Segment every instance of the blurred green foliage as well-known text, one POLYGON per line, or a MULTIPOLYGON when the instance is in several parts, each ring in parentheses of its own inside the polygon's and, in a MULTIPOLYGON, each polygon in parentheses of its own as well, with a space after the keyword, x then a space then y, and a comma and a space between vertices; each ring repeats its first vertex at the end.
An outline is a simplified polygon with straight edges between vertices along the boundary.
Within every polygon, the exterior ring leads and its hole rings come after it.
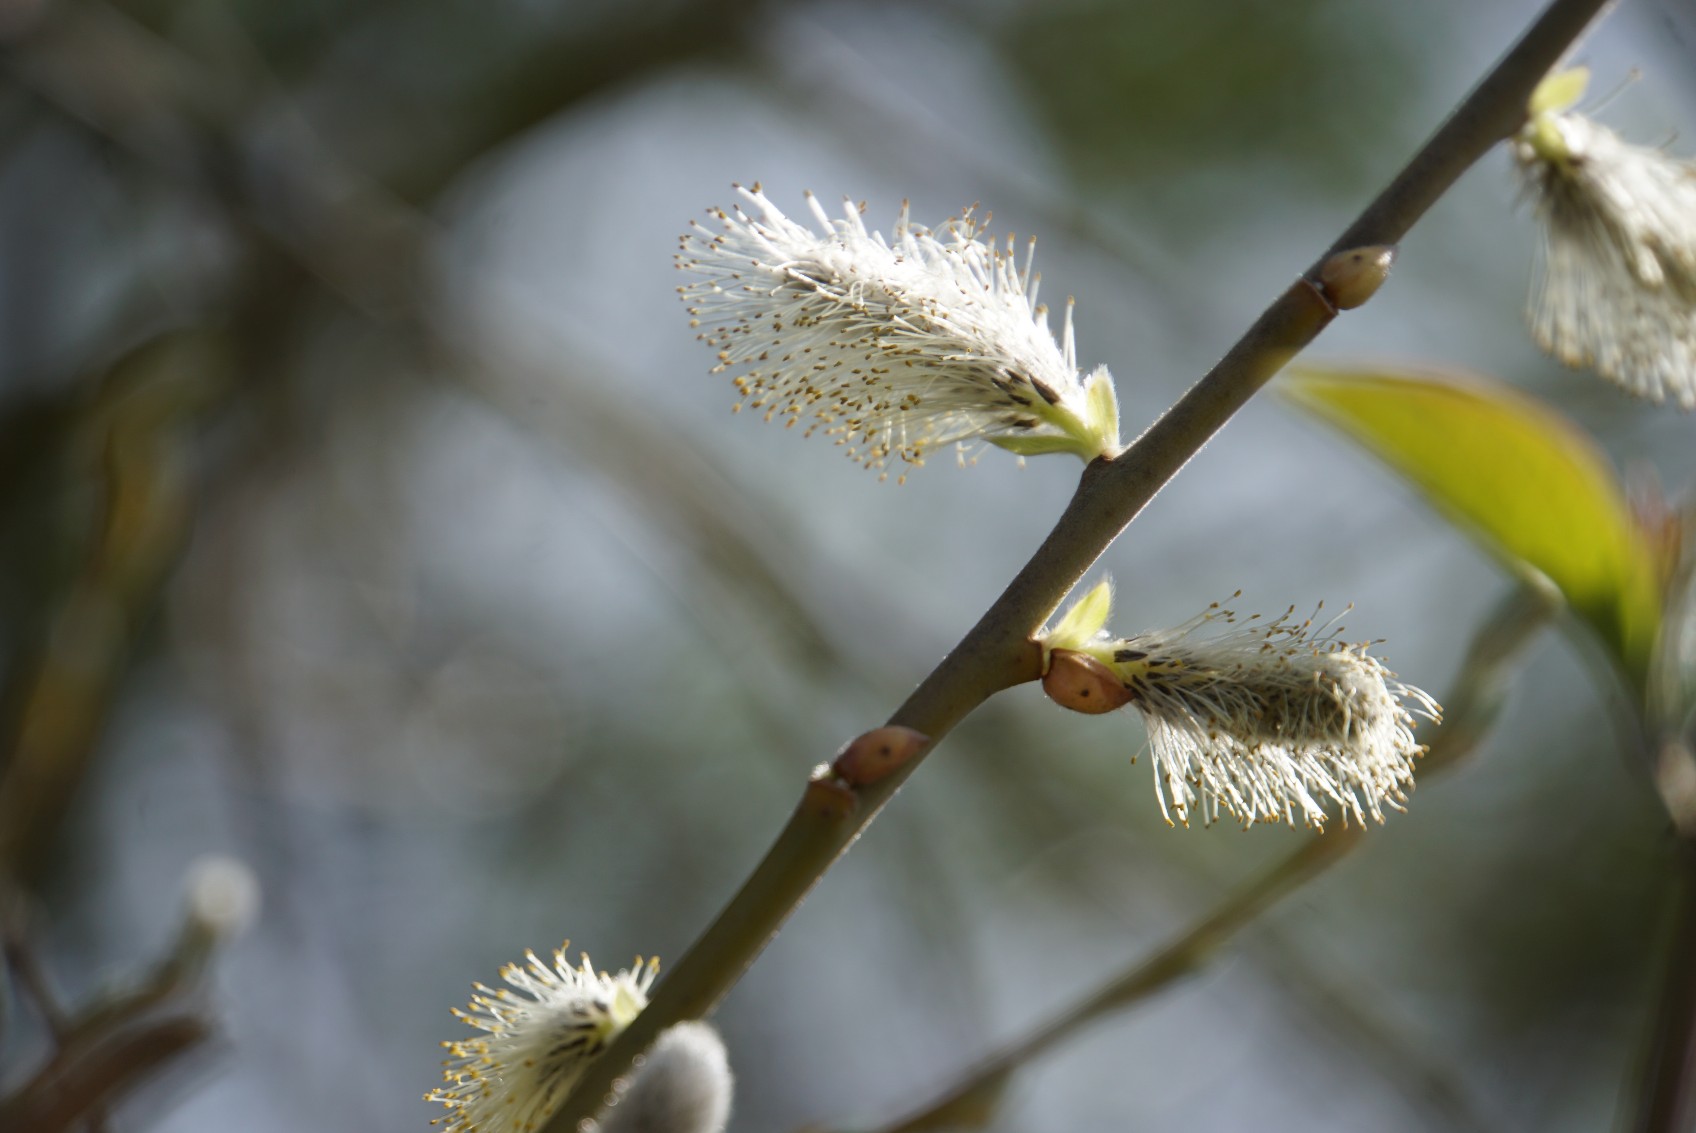
POLYGON ((1662 614, 1662 579, 1658 550, 1637 523, 1615 471, 1591 439, 1549 407, 1503 383, 1474 375, 1383 369, 1332 370, 1298 367, 1283 379, 1283 388, 1293 400, 1348 434, 1402 474, 1440 510, 1478 538, 1513 571, 1546 575, 1600 636, 1641 693, 1654 655, 1662 614))
POLYGON ((1375 141, 1393 132, 1421 79, 1413 44, 1390 24, 1356 20, 1357 6, 1335 0, 1301 0, 1182 5, 1155 0, 1063 0, 1021 7, 999 32, 1004 56, 1071 168, 1093 191, 1116 203, 1178 213, 1208 175, 1273 181, 1349 201, 1386 176, 1375 141))

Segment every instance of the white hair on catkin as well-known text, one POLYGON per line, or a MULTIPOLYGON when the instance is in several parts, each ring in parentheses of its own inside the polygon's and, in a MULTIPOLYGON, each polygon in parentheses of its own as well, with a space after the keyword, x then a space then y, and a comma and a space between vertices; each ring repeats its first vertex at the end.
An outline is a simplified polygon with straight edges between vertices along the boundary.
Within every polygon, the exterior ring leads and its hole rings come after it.
MULTIPOLYGON (((1543 227, 1541 270, 1533 286, 1528 315, 1532 335, 1542 349, 1569 366, 1589 368, 1632 393, 1658 403, 1671 399, 1685 409, 1696 409, 1696 163, 1676 159, 1659 149, 1629 144, 1606 127, 1580 115, 1542 107, 1512 143, 1518 171, 1543 227)), ((1567 88, 1580 91, 1583 83, 1567 81, 1567 88)))
POLYGON ((728 1123, 734 1084, 724 1043, 712 1026, 702 1022, 684 1022, 665 1030, 646 1054, 629 1086, 600 1122, 601 1133, 722 1133, 728 1123))
POLYGON ((1365 645, 1341 643, 1334 621, 1315 627, 1311 618, 1296 623, 1293 607, 1269 623, 1254 617, 1237 626, 1233 612, 1215 606, 1178 629, 1148 632, 1099 647, 1132 696, 1130 702, 1145 718, 1163 815, 1187 824, 1193 812, 1211 823, 1222 809, 1244 822, 1300 820, 1315 827, 1327 821, 1326 804, 1336 804, 1346 819, 1384 821, 1384 807, 1399 809, 1413 783, 1413 760, 1425 750, 1414 741, 1415 716, 1436 720, 1441 708, 1423 691, 1401 683, 1365 645))
POLYGON ((921 464, 939 446, 988 442, 1017 453, 1072 452, 1087 461, 1118 450, 1118 422, 1112 382, 1103 367, 1081 379, 1075 359, 1070 300, 1059 342, 1050 331, 1030 258, 980 238, 983 228, 971 210, 933 230, 911 222, 904 205, 890 240, 869 229, 851 202, 833 219, 810 193, 806 195, 819 232, 787 217, 757 186, 737 189, 747 208, 709 210, 720 231, 698 223, 682 238, 676 266, 693 279, 678 288, 702 340, 717 352, 715 371, 732 370, 743 407, 833 437, 869 469, 921 464))

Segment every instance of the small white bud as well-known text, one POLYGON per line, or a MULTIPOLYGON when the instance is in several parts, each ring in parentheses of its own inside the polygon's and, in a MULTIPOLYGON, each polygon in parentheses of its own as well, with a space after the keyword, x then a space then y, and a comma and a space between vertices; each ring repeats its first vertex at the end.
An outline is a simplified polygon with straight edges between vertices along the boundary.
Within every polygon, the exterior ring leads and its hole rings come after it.
POLYGON ((630 1084, 600 1121, 601 1133, 722 1133, 728 1123, 734 1084, 725 1047, 717 1032, 705 1022, 684 1022, 665 1030, 646 1054, 630 1084))
POLYGON ((221 855, 211 855, 199 859, 190 866, 185 883, 188 915, 196 925, 215 939, 231 939, 245 932, 257 917, 261 899, 260 885, 252 870, 239 860, 221 855))

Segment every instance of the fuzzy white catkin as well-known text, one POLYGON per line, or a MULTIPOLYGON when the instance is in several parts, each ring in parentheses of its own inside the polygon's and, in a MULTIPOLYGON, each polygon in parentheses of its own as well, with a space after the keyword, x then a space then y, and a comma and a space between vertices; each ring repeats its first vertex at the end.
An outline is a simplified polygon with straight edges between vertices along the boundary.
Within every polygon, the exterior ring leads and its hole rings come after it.
POLYGON ((1129 704, 1143 716, 1153 759, 1157 796, 1168 821, 1212 823, 1223 809, 1245 823, 1301 820, 1314 828, 1324 825, 1327 804, 1337 804, 1346 820, 1383 822, 1385 808, 1399 809, 1413 783, 1413 762, 1425 749, 1413 739, 1418 718, 1439 721, 1442 709, 1425 691, 1403 683, 1363 644, 1346 644, 1335 620, 1316 626, 1313 618, 1296 621, 1293 607, 1269 622, 1253 616, 1241 623, 1218 603, 1179 627, 1115 639, 1105 631, 1112 607, 1112 585, 1105 580, 1079 599, 1056 624, 1037 635, 1045 651, 1045 690, 1066 708, 1093 712, 1129 704), (1075 667, 1078 657, 1089 662, 1082 673, 1075 667))
POLYGON ((1657 403, 1671 400, 1687 410, 1696 409, 1696 163, 1676 160, 1658 149, 1629 144, 1605 127, 1579 115, 1547 113, 1535 116, 1514 145, 1518 168, 1544 228, 1543 264, 1528 311, 1532 333, 1540 347, 1567 365, 1589 368, 1632 393, 1657 403))
POLYGON ((834 219, 808 194, 817 231, 789 218, 757 187, 738 189, 745 208, 711 210, 719 231, 697 223, 682 239, 676 265, 691 280, 678 288, 705 343, 719 353, 715 371, 733 371, 743 406, 811 433, 820 429, 869 468, 916 467, 939 447, 993 444, 1022 455, 1065 451, 1090 460, 1118 451, 1117 399, 1104 366, 1083 378, 1077 368, 1069 301, 1059 342, 1050 331, 1030 258, 983 240, 979 219, 970 210, 934 230, 912 223, 904 206, 890 240, 869 229, 851 203, 834 219))
POLYGON ((1302 820, 1315 828, 1326 822, 1326 803, 1338 804, 1346 820, 1384 822, 1384 807, 1399 809, 1413 783, 1413 760, 1425 750, 1414 741, 1415 713, 1434 720, 1440 709, 1423 691, 1404 685, 1361 645, 1345 645, 1321 633, 1309 636, 1309 623, 1291 623, 1288 614, 1269 623, 1240 627, 1211 641, 1158 631, 1117 642, 1114 665, 1134 695, 1132 703, 1145 718, 1163 812, 1168 796, 1178 821, 1187 824, 1193 812, 1211 823, 1222 809, 1245 822, 1302 820))
POLYGON ((626 1092, 606 1114, 600 1125, 602 1133, 721 1133, 727 1125, 733 1092, 733 1080, 724 1043, 710 1025, 700 1022, 684 1022, 663 1032, 648 1053, 626 1092))
POLYGON ((575 968, 567 959, 565 943, 546 961, 527 950, 524 964, 506 964, 499 974, 509 987, 497 989, 477 983, 469 1007, 452 1013, 477 1032, 473 1037, 443 1043, 450 1056, 443 1064, 443 1083, 424 1098, 443 1105, 447 1112, 433 1121, 450 1133, 532 1133, 556 1111, 585 1069, 647 1005, 647 992, 657 973, 657 960, 637 960, 633 967, 611 974, 596 971, 585 954, 575 968))

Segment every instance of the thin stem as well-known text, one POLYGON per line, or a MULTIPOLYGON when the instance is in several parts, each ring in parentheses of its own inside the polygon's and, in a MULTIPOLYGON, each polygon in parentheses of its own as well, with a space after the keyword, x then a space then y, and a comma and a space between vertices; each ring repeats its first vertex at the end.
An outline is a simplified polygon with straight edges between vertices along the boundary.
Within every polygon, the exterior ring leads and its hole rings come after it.
POLYGON ((1502 1127, 1474 1101, 1470 1087, 1448 1049, 1410 1034, 1371 991, 1356 984, 1336 982, 1305 941, 1299 942, 1273 926, 1261 924, 1252 941, 1253 959, 1266 969, 1271 984, 1329 1033, 1327 1046, 1338 1059, 1355 1065, 1339 1068, 1346 1078, 1355 1081, 1374 1073, 1425 1119, 1429 1128, 1455 1133, 1496 1133, 1502 1127))
POLYGON ((1666 946, 1664 971, 1655 986, 1654 1022, 1630 1116, 1622 1128, 1637 1133, 1682 1133, 1696 1123, 1696 1036, 1696 845, 1682 839, 1678 845, 1674 903, 1674 925, 1666 946))
MULTIPOLYGON (((1315 338, 1337 313, 1304 277, 1278 297, 1219 363, 1119 458, 1092 463, 1051 534, 988 612, 889 720, 939 740, 963 717, 995 692, 1039 675, 1038 652, 1028 639, 1101 553, 1215 432, 1296 353, 1315 338)), ((720 1001, 833 861, 853 842, 927 753, 928 747, 894 775, 860 791, 855 814, 826 820, 803 802, 741 890, 662 981, 650 1005, 587 1071, 544 1133, 568 1133, 598 1110, 618 1079, 668 1024, 707 1013, 720 1001)), ((1516 45, 1503 57, 1406 167, 1307 273, 1313 277, 1330 253, 1360 245, 1394 245, 1463 172, 1521 125, 1531 91, 1603 7, 1606 0, 1554 0, 1516 45)))
POLYGON ((48 975, 33 947, 23 923, 23 914, 17 907, 24 899, 21 893, 15 893, 7 901, 14 907, 2 913, 7 922, 0 925, 0 950, 20 992, 30 1001, 55 1044, 63 1044, 71 1028, 70 1017, 61 1004, 48 975))
POLYGON ((1200 970, 1220 947, 1267 908, 1345 855, 1362 834, 1357 826, 1308 839, 1286 859, 1238 890, 1185 932, 1025 1038, 980 1063, 968 1076, 919 1111, 880 1129, 878 1133, 911 1133, 943 1126, 951 1116, 992 1105, 1012 1073, 1103 1016, 1150 995, 1200 970))

